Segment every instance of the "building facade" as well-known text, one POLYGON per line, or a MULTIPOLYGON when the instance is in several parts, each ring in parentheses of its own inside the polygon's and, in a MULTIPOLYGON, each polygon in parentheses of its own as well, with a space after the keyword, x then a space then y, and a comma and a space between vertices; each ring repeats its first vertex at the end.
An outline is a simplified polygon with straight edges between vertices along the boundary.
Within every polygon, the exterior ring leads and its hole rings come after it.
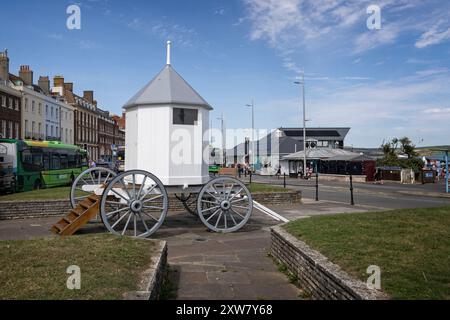
POLYGON ((100 110, 102 109, 97 109, 99 113, 98 122, 98 133, 99 153, 99 157, 106 159, 111 160, 113 155, 114 136, 116 131, 116 126, 117 126, 115 122, 110 115, 108 111, 100 110))
POLYGON ((7 50, 0 52, 0 137, 20 139, 21 137, 21 112, 22 104, 21 93, 13 88, 9 79, 9 60, 7 50))
POLYGON ((21 117, 22 99, 20 91, 15 90, 9 85, 7 81, 0 80, 0 137, 5 138, 20 139, 22 138, 21 131, 21 117))
POLYGON ((76 95, 73 91, 73 83, 65 83, 63 76, 55 76, 52 92, 61 95, 74 110, 74 123, 73 127, 74 133, 74 143, 88 151, 90 159, 97 161, 99 158, 98 133, 98 123, 99 113, 97 110, 97 103, 94 99, 94 91, 83 91, 83 97, 76 95))
POLYGON ((21 129, 21 135, 24 139, 45 140, 46 137, 45 132, 45 115, 44 107, 46 103, 48 103, 47 99, 51 99, 45 95, 39 86, 33 84, 33 72, 28 65, 21 65, 19 72, 19 76, 14 75, 10 75, 10 79, 12 82, 14 88, 22 93, 22 100, 21 129))
POLYGON ((115 124, 114 129, 114 142, 113 142, 116 147, 124 147, 125 145, 125 115, 123 112, 121 117, 117 115, 111 115, 111 117, 114 121, 115 124))

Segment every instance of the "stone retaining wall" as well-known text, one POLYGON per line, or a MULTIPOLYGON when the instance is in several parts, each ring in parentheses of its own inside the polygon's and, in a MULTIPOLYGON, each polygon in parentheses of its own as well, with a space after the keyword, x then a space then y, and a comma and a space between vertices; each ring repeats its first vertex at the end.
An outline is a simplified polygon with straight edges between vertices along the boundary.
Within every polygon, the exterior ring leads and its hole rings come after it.
MULTIPOLYGON (((71 208, 69 199, 65 200, 41 200, 19 201, 0 201, 0 220, 54 216, 65 215, 71 208)), ((256 193, 252 195, 254 200, 265 205, 290 204, 301 203, 301 192, 280 192, 278 193, 256 193)), ((173 196, 169 196, 169 211, 183 211, 185 210, 181 202, 173 196)))
POLYGON ((152 254, 152 260, 150 266, 141 274, 141 278, 136 291, 124 293, 123 298, 126 300, 158 300, 164 281, 165 275, 167 271, 167 241, 146 240, 155 242, 157 247, 152 254))
POLYGON ((358 280, 352 278, 338 266, 330 261, 319 252, 312 249, 303 242, 291 235, 280 226, 276 226, 271 229, 271 255, 280 263, 284 264, 290 272, 294 274, 298 279, 298 283, 301 288, 315 299, 326 300, 367 300, 388 299, 388 296, 377 290, 371 290, 367 288, 366 284, 358 280))

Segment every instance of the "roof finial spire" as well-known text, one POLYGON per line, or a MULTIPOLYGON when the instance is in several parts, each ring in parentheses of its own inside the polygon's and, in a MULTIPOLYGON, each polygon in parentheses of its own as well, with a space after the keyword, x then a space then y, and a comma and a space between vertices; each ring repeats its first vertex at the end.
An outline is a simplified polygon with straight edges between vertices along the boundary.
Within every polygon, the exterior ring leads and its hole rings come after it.
POLYGON ((166 64, 169 65, 171 65, 171 58, 170 60, 171 56, 170 58, 171 50, 171 41, 167 41, 167 60, 166 64))

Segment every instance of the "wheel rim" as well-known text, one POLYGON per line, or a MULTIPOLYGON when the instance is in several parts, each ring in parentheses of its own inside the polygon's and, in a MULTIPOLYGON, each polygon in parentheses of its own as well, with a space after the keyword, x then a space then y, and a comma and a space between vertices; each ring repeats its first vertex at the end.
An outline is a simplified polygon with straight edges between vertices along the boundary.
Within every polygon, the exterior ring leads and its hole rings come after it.
POLYGON ((167 214, 168 208, 168 195, 161 181, 155 176, 148 172, 141 170, 131 170, 118 175, 112 179, 104 191, 102 197, 100 205, 100 211, 102 220, 106 228, 114 234, 131 236, 136 237, 147 237, 154 233, 162 224, 167 214))
POLYGON ((88 190, 95 189, 97 185, 97 187, 105 186, 116 176, 115 172, 107 168, 101 167, 93 167, 95 168, 90 168, 84 171, 73 181, 70 192, 70 200, 72 208, 74 208, 82 201, 95 191, 89 192, 83 190, 88 190))
POLYGON ((229 177, 220 177, 212 180, 205 185, 201 190, 198 196, 197 205, 199 216, 203 223, 211 230, 218 232, 233 232, 238 230, 243 227, 251 216, 253 205, 251 194, 247 187, 239 180, 229 177))

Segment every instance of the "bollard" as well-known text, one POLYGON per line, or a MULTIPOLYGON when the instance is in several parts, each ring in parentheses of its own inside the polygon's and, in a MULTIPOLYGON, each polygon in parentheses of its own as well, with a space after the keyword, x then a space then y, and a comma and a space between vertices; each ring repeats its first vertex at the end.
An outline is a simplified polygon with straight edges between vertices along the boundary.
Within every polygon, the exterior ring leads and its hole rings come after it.
POLYGON ((355 205, 354 200, 353 191, 353 187, 352 176, 350 173, 350 185, 351 201, 351 205, 355 205))
POLYGON ((316 190, 316 196, 315 201, 319 201, 318 190, 318 179, 319 175, 317 171, 316 174, 316 182, 315 186, 316 190))
POLYGON ((285 189, 286 187, 286 175, 284 172, 283 177, 283 185, 285 189))

